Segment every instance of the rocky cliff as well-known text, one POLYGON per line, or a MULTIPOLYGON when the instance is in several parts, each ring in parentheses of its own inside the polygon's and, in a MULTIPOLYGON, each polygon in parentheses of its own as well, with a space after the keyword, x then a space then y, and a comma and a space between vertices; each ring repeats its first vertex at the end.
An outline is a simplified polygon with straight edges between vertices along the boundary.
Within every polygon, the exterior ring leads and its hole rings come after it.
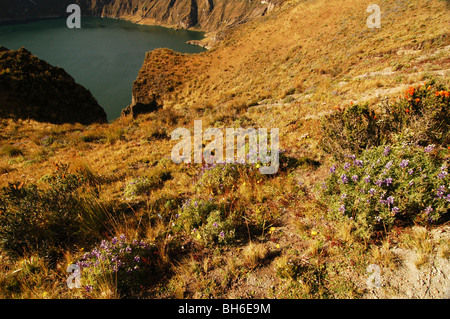
POLYGON ((107 122, 106 113, 88 90, 75 82, 73 78, 60 68, 54 67, 34 56, 27 49, 9 50, 0 46, 0 117, 7 118, 13 118, 32 119, 43 122, 48 122, 56 124, 67 123, 73 123, 90 124, 95 122, 102 123, 107 122))
POLYGON ((207 31, 213 31, 233 25, 255 16, 261 16, 275 4, 281 0, 267 1, 244 0, 126 0, 15 0, 0 0, 0 21, 11 21, 50 17, 67 17, 66 9, 69 4, 74 3, 80 4, 82 15, 100 16, 126 19, 136 23, 162 25, 183 28, 195 28, 207 31))

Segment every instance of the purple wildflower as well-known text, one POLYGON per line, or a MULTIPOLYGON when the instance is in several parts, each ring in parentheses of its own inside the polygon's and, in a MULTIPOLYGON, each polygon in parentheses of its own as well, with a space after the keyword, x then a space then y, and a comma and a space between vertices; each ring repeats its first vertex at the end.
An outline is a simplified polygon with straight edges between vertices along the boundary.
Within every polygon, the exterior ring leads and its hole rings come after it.
POLYGON ((336 171, 336 165, 333 165, 329 170, 330 173, 334 174, 336 171))
POLYGON ((393 205, 394 203, 394 197, 393 196, 389 196, 386 201, 387 203, 393 205))
POLYGON ((355 160, 354 163, 356 166, 362 167, 363 165, 363 161, 359 160, 355 160))
POLYGON ((380 179, 379 179, 374 183, 378 186, 381 187, 384 181, 380 179))
POLYGON ((354 182, 357 182, 359 177, 357 176, 359 175, 354 175, 351 177, 354 182))
POLYGON ((393 213, 395 214, 399 212, 401 210, 397 207, 393 207, 392 210, 393 213))
POLYGON ((389 170, 392 166, 393 165, 393 161, 391 161, 387 163, 385 167, 385 168, 389 170))
POLYGON ((409 186, 413 186, 414 185, 414 181, 412 179, 409 183, 409 186))
POLYGON ((434 150, 435 146, 436 145, 432 144, 424 148, 424 150, 426 153, 430 153, 434 150))
POLYGON ((225 236, 224 232, 222 230, 219 235, 221 238, 224 238, 225 236))
POLYGON ((446 187, 443 185, 442 185, 438 187, 437 192, 437 197, 439 198, 443 198, 444 194, 445 190, 446 192, 446 187))
POLYGON ((430 206, 429 206, 425 209, 424 213, 428 215, 429 213, 433 212, 433 208, 430 206))
POLYGON ((401 169, 402 168, 406 168, 409 164, 409 160, 405 159, 406 160, 402 160, 400 164, 401 169))
POLYGON ((93 286, 91 285, 87 285, 84 287, 86 292, 88 293, 92 292, 93 288, 93 286))
POLYGON ((346 184, 348 182, 348 178, 346 174, 342 174, 341 177, 342 183, 346 184))
POLYGON ((392 149, 388 146, 386 147, 385 148, 385 149, 383 153, 384 156, 390 155, 389 154, 391 150, 392 149))
POLYGON ((134 259, 135 262, 139 263, 140 261, 140 257, 139 256, 135 256, 134 259))
POLYGON ((373 188, 372 187, 369 191, 370 196, 371 195, 374 195, 376 192, 377 191, 373 188))
POLYGON ((385 179, 385 182, 387 186, 390 186, 392 184, 393 180, 393 178, 388 177, 390 178, 385 179))
POLYGON ((213 227, 218 227, 218 226, 217 222, 214 222, 213 227))
POLYGON ((415 170, 411 169, 409 171, 408 169, 408 174, 411 175, 415 172, 413 171, 415 170))
POLYGON ((371 176, 370 175, 365 178, 364 177, 364 181, 367 183, 370 183, 370 180, 371 176))
POLYGON ((346 162, 344 165, 344 169, 346 170, 350 169, 351 165, 350 163, 346 162))
POLYGON ((446 171, 442 171, 438 174, 438 178, 440 179, 444 179, 448 174, 448 172, 446 171))
POLYGON ((345 205, 341 205, 339 209, 339 210, 343 215, 345 213, 346 209, 345 205))

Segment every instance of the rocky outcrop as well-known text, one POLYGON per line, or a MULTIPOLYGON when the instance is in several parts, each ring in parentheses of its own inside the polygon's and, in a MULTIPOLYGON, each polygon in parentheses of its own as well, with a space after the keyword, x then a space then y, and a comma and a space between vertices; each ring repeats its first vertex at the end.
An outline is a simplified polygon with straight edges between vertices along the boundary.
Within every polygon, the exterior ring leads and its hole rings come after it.
POLYGON ((191 79, 193 72, 198 66, 191 61, 190 55, 178 53, 171 50, 163 48, 146 53, 145 60, 136 80, 133 82, 132 97, 132 104, 122 111, 122 116, 132 115, 135 116, 139 114, 152 112, 163 106, 166 97, 176 90, 175 89, 191 79))
POLYGON ((76 83, 74 79, 61 68, 54 67, 44 61, 39 59, 24 48, 17 50, 9 50, 0 46, 0 117, 7 118, 33 119, 37 121, 59 124, 66 123, 77 123, 86 124, 107 122, 107 117, 105 112, 88 90, 76 83))
POLYGON ((68 5, 74 3, 79 4, 83 15, 92 16, 99 16, 126 19, 136 23, 162 25, 187 29, 196 28, 205 31, 214 31, 234 25, 253 17, 264 15, 266 11, 272 8, 274 4, 283 0, 263 1, 245 0, 118 0, 15 0, 0 0, 0 21, 10 21, 49 17, 67 17, 66 9, 68 5))

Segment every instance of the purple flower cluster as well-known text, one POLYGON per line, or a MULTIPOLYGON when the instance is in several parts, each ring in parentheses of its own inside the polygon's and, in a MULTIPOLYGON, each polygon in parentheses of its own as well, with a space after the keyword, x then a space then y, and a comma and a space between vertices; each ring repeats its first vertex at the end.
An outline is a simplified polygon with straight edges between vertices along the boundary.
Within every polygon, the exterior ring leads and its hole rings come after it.
POLYGON ((424 150, 426 153, 430 153, 435 149, 435 145, 433 144, 431 144, 424 148, 424 150))
POLYGON ((139 267, 141 260, 143 254, 147 254, 153 251, 152 246, 142 241, 133 240, 132 242, 127 242, 124 234, 118 237, 114 237, 111 241, 102 240, 99 246, 84 254, 77 264, 81 269, 92 269, 97 268, 104 271, 110 270, 111 271, 116 272, 123 270, 129 273, 139 269, 139 267))
MULTIPOLYGON (((397 153, 398 148, 387 146, 378 153, 379 149, 369 150, 365 158, 357 159, 355 155, 346 155, 346 160, 340 168, 338 164, 333 165, 330 169, 331 176, 330 181, 338 185, 338 193, 334 193, 337 213, 344 214, 349 211, 369 209, 370 214, 379 213, 378 218, 392 223, 391 218, 387 218, 402 212, 410 214, 418 214, 424 211, 430 221, 438 219, 439 215, 446 212, 446 206, 450 200, 450 185, 447 181, 449 180, 448 163, 446 162, 440 168, 435 166, 437 162, 427 154, 435 149, 434 145, 427 146, 424 153, 416 152, 420 147, 405 144, 403 148, 397 153), (416 203, 417 199, 414 192, 424 192, 431 186, 435 189, 432 194, 421 194, 420 201, 416 203), (402 206, 413 203, 418 209, 407 210, 402 206), (366 203, 372 207, 364 207, 366 203), (397 154, 402 157, 396 158, 397 154), (422 209, 418 208, 423 205, 422 209)), ((328 193, 334 188, 328 187, 328 193)))
POLYGON ((400 164, 401 169, 402 168, 406 168, 409 164, 409 160, 405 159, 406 160, 402 160, 400 164))

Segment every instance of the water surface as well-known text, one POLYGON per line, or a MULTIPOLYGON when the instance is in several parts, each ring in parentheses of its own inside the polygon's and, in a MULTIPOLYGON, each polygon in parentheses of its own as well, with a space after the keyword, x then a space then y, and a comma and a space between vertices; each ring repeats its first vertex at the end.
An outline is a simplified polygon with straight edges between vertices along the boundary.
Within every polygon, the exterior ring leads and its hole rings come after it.
POLYGON ((138 25, 125 21, 106 18, 83 17, 81 29, 67 29, 66 19, 48 19, 28 23, 0 26, 0 45, 10 49, 17 49, 24 47, 35 55, 53 65, 64 69, 80 84, 89 89, 108 115, 108 120, 112 120, 120 116, 121 110, 131 103, 132 83, 136 78, 144 60, 145 52, 158 48, 166 47, 182 53, 198 53, 204 51, 203 48, 185 43, 190 40, 198 40, 203 38, 203 33, 184 30, 176 30, 155 26, 148 26, 138 25))

